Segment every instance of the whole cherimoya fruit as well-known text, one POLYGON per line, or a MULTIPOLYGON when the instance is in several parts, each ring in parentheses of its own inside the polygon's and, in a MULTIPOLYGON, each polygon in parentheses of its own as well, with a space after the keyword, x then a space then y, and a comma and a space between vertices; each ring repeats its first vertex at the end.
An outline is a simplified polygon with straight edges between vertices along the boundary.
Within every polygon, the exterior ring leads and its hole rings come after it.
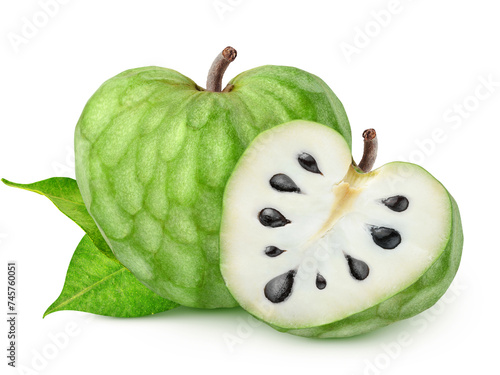
POLYGON ((126 71, 105 82, 89 100, 77 124, 75 136, 76 177, 86 206, 118 260, 144 284, 158 294, 185 306, 205 308, 229 307, 238 305, 225 286, 219 267, 219 233, 224 187, 237 161, 250 142, 261 132, 282 123, 295 119, 304 119, 319 122, 337 130, 351 144, 350 126, 342 104, 326 84, 316 76, 292 67, 264 66, 247 71, 232 79, 225 89, 221 90, 222 75, 229 64, 236 56, 236 51, 229 46, 215 60, 209 73, 206 90, 176 71, 158 67, 145 67, 126 71))

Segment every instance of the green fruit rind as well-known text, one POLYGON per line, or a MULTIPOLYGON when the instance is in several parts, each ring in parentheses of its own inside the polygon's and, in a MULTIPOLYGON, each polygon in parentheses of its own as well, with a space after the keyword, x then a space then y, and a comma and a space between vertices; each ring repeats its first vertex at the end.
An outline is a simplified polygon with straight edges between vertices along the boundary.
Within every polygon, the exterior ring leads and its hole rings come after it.
MULTIPOLYGON (((458 270, 462 252, 463 242, 463 232, 458 205, 452 196, 448 193, 450 204, 450 211, 452 215, 447 243, 441 254, 419 279, 407 288, 370 308, 335 322, 315 327, 292 329, 286 329, 270 324, 276 330, 299 336, 319 338, 332 338, 349 337, 365 333, 401 320, 409 318, 431 307, 437 302, 450 286, 458 270)), ((413 164, 396 162, 400 164, 409 164, 413 167, 422 168, 413 164)))
POLYGON ((248 71, 229 81, 234 87, 230 92, 220 93, 205 91, 188 78, 170 69, 151 67, 129 70, 105 82, 89 100, 78 122, 75 133, 75 156, 77 181, 86 206, 118 260, 144 284, 159 295, 186 306, 206 308, 231 307, 238 305, 227 289, 220 273, 218 240, 224 187, 237 161, 250 142, 262 131, 294 119, 304 119, 322 123, 338 131, 350 145, 351 135, 347 117, 340 101, 318 77, 295 68, 276 66, 265 66, 248 71))
POLYGON ((255 123, 265 123, 266 119, 270 119, 276 126, 282 118, 287 117, 291 120, 295 119, 315 121, 312 118, 322 118, 322 121, 316 121, 337 130, 344 138, 351 149, 352 140, 349 122, 343 105, 325 82, 318 77, 293 67, 280 67, 268 65, 243 72, 228 83, 234 85, 234 91, 248 107, 258 107, 260 116, 255 118, 255 123), (270 102, 259 100, 262 93, 268 94, 277 101, 283 113, 277 112, 270 102), (277 86, 282 90, 272 90, 268 87, 275 87, 272 82, 280 82, 277 86), (332 107, 336 115, 332 117, 332 107), (301 113, 296 113, 299 108, 301 113))

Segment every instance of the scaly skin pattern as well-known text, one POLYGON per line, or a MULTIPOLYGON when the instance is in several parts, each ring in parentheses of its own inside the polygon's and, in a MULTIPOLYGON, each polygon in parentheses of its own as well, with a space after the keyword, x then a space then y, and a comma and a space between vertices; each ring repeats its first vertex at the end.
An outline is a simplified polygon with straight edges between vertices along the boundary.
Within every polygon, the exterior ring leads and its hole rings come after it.
POLYGON ((330 338, 349 337, 365 333, 390 324, 400 320, 409 318, 433 306, 448 289, 458 269, 461 257, 463 244, 463 234, 459 210, 456 201, 449 194, 452 216, 451 226, 447 244, 440 256, 436 260, 418 280, 407 288, 382 302, 368 309, 332 323, 315 327, 295 329, 285 329, 272 325, 276 330, 299 336, 321 338, 330 338))
POLYGON ((229 83, 234 86, 230 92, 216 93, 203 90, 188 78, 175 71, 157 67, 138 68, 124 72, 104 83, 89 100, 76 127, 75 142, 76 176, 86 206, 118 260, 144 284, 158 294, 185 306, 205 308, 231 307, 238 305, 226 288, 219 269, 219 231, 224 187, 239 157, 257 134, 276 125, 295 119, 305 119, 325 124, 340 132, 351 145, 351 135, 348 120, 341 103, 324 82, 314 75, 292 67, 264 66, 240 74, 229 83))

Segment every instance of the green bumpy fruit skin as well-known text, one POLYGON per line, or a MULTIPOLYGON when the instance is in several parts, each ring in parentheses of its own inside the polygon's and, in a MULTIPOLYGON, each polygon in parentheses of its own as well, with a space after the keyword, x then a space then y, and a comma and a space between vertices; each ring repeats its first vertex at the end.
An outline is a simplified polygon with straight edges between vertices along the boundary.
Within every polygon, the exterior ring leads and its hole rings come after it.
POLYGON ((463 233, 458 205, 452 196, 448 194, 450 200, 452 219, 447 245, 439 257, 417 281, 407 288, 382 302, 370 308, 335 322, 317 327, 294 329, 286 329, 270 324, 276 330, 299 336, 318 338, 334 338, 349 337, 369 332, 397 321, 412 317, 434 305, 448 289, 456 274, 460 263, 463 245, 463 233))
POLYGON ((296 119, 303 119, 322 123, 338 131, 351 144, 350 126, 342 104, 324 82, 316 76, 292 67, 264 66, 244 72, 229 82, 234 87, 230 92, 216 93, 203 90, 188 78, 175 71, 157 67, 146 67, 126 71, 104 83, 89 100, 78 122, 75 133, 76 178, 86 206, 118 260, 144 284, 159 295, 186 306, 205 308, 232 307, 238 305, 227 290, 219 269, 219 233, 224 187, 239 157, 257 134, 276 125, 296 119))

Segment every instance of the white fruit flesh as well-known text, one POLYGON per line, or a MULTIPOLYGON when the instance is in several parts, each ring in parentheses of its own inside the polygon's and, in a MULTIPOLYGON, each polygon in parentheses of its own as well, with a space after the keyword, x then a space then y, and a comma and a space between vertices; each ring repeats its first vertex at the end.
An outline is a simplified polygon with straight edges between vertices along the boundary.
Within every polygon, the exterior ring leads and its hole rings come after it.
POLYGON ((221 271, 229 290, 244 309, 267 322, 285 328, 312 327, 334 322, 375 305, 404 289, 416 281, 441 254, 450 235, 451 207, 448 194, 441 184, 420 167, 405 163, 392 163, 367 174, 358 174, 351 165, 350 149, 341 136, 325 126, 304 121, 295 121, 288 124, 276 127, 260 135, 243 155, 226 188, 221 231, 221 271), (293 286, 282 302, 272 302, 264 292, 267 284, 273 279, 293 271, 293 286), (401 241, 394 249, 386 249, 376 244, 371 233, 371 227, 383 227, 398 231, 401 241), (290 223, 280 227, 264 226, 258 218, 263 208, 272 208, 280 212, 290 223), (284 174, 291 178, 300 189, 300 193, 279 191, 271 187, 270 180, 275 174, 284 174), (354 277, 347 261, 348 257, 364 262, 369 268, 369 275, 360 280, 354 277), (392 211, 381 200, 395 196, 404 196, 410 204, 403 212, 392 211), (321 173, 313 173, 300 165, 297 157, 303 153, 313 156, 321 173), (266 256, 265 250, 270 245, 286 251, 275 257, 266 256), (327 282, 321 290, 317 285, 318 273, 327 282))

